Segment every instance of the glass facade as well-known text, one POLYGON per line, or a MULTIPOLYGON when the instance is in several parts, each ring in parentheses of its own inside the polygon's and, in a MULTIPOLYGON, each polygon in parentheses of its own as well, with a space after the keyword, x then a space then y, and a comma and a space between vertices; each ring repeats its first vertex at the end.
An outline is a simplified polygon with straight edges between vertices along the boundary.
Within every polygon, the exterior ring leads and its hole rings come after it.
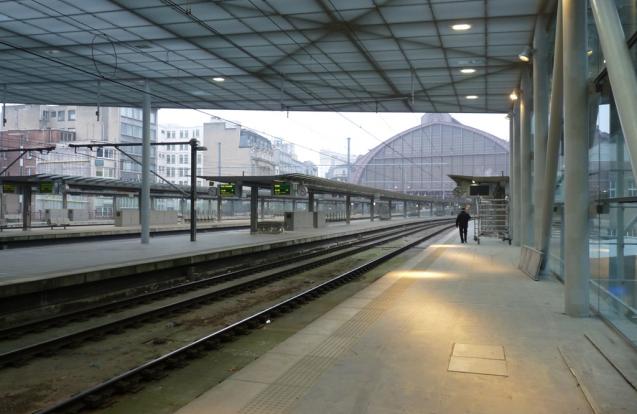
POLYGON ((475 176, 509 176, 509 143, 485 132, 461 124, 447 114, 424 114, 421 125, 401 133, 375 148, 366 155, 358 159, 354 165, 352 181, 358 184, 383 189, 405 192, 410 194, 443 197, 454 197, 453 191, 457 184, 447 176, 453 174, 475 176))
MULTIPOLYGON (((589 96, 590 109, 589 118, 589 233, 591 278, 590 283, 590 302, 592 309, 618 329, 629 340, 637 346, 637 287, 636 282, 637 270, 637 185, 632 171, 630 157, 625 144, 609 80, 605 70, 605 61, 600 48, 593 18, 589 11, 589 76, 597 85, 596 92, 589 96)), ((563 211, 563 176, 564 168, 562 147, 559 165, 548 263, 550 271, 558 277, 563 278, 563 243, 562 226, 564 215, 569 213, 563 211)), ((619 0, 617 4, 627 42, 630 47, 633 62, 637 67, 637 47, 634 42, 637 29, 637 1, 619 0)))

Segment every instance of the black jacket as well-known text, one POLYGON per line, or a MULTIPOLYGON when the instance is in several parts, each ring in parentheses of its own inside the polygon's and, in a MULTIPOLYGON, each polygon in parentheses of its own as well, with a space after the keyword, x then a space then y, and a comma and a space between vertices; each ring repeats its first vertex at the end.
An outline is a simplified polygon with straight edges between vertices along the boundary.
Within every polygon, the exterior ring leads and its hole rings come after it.
POLYGON ((461 227, 467 227, 468 223, 471 218, 471 216, 465 211, 461 211, 458 215, 456 219, 456 227, 460 226, 461 227))

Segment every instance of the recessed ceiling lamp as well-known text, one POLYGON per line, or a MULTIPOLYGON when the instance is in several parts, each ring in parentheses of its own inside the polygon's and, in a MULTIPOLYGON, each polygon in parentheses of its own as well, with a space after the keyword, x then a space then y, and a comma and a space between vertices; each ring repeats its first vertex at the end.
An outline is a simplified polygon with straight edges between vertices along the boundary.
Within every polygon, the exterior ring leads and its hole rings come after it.
POLYGON ((512 101, 514 101, 518 100, 518 95, 516 91, 514 89, 514 92, 513 90, 509 96, 512 101))
POLYGON ((44 52, 50 55, 56 55, 62 52, 61 51, 60 49, 49 49, 44 52))
POLYGON ((476 72, 476 69, 472 68, 464 68, 460 70, 461 73, 466 74, 472 74, 476 72))
POLYGON ((212 80, 216 82, 224 82, 226 78, 218 76, 217 77, 213 77, 212 80))
POLYGON ((588 50, 587 52, 587 56, 589 56, 593 55, 593 50, 588 50))
POLYGON ((455 31, 464 31, 468 30, 472 27, 471 24, 463 23, 458 23, 460 24, 455 24, 451 26, 451 29, 455 31))
POLYGON ((467 95, 465 98, 469 100, 475 100, 479 98, 478 95, 467 95))
POLYGON ((532 49, 528 46, 526 46, 524 50, 518 55, 519 60, 525 62, 529 62, 531 59, 532 53, 532 49))

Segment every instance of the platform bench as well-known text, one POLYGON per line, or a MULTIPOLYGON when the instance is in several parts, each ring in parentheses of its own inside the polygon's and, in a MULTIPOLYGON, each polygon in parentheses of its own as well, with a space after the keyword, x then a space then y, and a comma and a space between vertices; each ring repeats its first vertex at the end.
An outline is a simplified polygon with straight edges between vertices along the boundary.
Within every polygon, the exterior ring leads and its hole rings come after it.
POLYGON ((281 221, 261 221, 257 223, 257 232, 262 233, 274 234, 283 233, 284 229, 284 223, 281 221))

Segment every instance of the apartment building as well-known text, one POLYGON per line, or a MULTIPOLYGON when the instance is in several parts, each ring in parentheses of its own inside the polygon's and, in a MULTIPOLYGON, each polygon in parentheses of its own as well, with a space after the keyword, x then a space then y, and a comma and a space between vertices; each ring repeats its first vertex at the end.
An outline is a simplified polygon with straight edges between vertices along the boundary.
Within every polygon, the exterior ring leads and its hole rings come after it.
MULTIPOLYGON (((141 181, 141 166, 136 162, 141 162, 142 146, 122 148, 131 157, 129 157, 112 148, 96 149, 92 151, 68 148, 65 144, 72 141, 76 143, 142 143, 142 110, 137 108, 121 108, 105 107, 101 108, 93 107, 48 105, 11 105, 6 107, 7 124, 4 128, 6 132, 15 134, 30 131, 31 136, 37 136, 36 131, 42 131, 40 135, 45 140, 51 130, 55 137, 56 131, 73 134, 60 139, 56 150, 37 159, 37 173, 51 173, 63 175, 78 175, 113 178, 128 181, 141 181)), ((151 112, 151 141, 155 141, 157 136, 156 111, 151 112)), ((155 148, 151 148, 151 170, 156 167, 155 148)))

